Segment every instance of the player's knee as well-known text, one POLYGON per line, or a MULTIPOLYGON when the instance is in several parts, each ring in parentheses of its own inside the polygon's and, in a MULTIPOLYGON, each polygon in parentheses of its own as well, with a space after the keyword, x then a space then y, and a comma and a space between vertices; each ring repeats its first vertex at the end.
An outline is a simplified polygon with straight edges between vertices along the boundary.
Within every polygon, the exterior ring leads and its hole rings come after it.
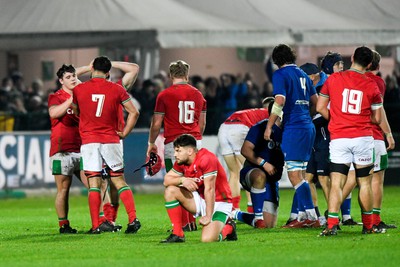
POLYGON ((258 187, 262 188, 265 187, 266 179, 266 174, 262 171, 258 169, 255 169, 251 174, 251 183, 253 187, 260 188, 258 187))
POLYGON ((215 242, 219 240, 218 236, 216 237, 212 235, 204 234, 201 237, 201 242, 206 243, 215 242))
POLYGON ((176 186, 168 186, 165 188, 164 195, 166 197, 176 196, 178 192, 180 189, 176 186))
POLYGON ((351 167, 345 164, 340 164, 331 162, 330 165, 330 172, 335 172, 340 173, 347 176, 350 168, 351 167))
POLYGON ((373 170, 374 166, 372 165, 369 166, 361 168, 357 168, 355 169, 355 173, 357 178, 367 177, 373 173, 373 170))

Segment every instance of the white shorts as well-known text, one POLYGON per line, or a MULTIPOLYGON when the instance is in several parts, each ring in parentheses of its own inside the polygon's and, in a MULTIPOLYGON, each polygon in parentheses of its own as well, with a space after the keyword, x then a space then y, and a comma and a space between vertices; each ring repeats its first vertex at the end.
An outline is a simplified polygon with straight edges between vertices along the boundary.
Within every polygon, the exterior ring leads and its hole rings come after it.
MULTIPOLYGON (((200 196, 198 192, 194 191, 193 193, 192 191, 193 196, 196 206, 196 212, 195 216, 198 217, 207 215, 206 214, 206 204, 204 199, 200 196)), ((223 213, 227 215, 228 217, 231 213, 232 209, 232 203, 224 202, 215 202, 214 209, 214 213, 218 211, 223 213)))
POLYGON ((102 171, 103 165, 103 160, 108 167, 114 171, 120 170, 124 168, 123 157, 123 149, 121 143, 111 143, 109 144, 93 143, 81 145, 81 152, 83 164, 83 170, 87 171, 98 172, 102 171))
POLYGON ((374 172, 376 172, 384 170, 388 168, 388 154, 386 149, 386 145, 384 141, 380 140, 374 140, 375 147, 374 151, 375 153, 374 172))
POLYGON ((239 155, 241 154, 241 149, 248 132, 249 128, 242 124, 227 124, 223 123, 220 127, 218 133, 218 138, 221 149, 221 153, 223 156, 232 154, 239 155))
POLYGON ((71 176, 75 173, 80 171, 80 157, 81 157, 80 153, 72 152, 66 152, 64 153, 57 153, 50 157, 50 166, 53 175, 62 175, 71 176))
MULTIPOLYGON (((170 159, 172 162, 173 163, 175 162, 174 151, 175 151, 174 149, 173 142, 171 142, 169 143, 164 145, 164 159, 170 159)), ((202 147, 202 140, 196 140, 197 142, 197 149, 201 149, 202 147)))
POLYGON ((358 165, 369 165, 373 163, 374 153, 374 140, 371 135, 366 137, 348 138, 342 138, 331 140, 329 150, 330 148, 330 158, 331 162, 339 164, 345 164, 354 163, 358 165))

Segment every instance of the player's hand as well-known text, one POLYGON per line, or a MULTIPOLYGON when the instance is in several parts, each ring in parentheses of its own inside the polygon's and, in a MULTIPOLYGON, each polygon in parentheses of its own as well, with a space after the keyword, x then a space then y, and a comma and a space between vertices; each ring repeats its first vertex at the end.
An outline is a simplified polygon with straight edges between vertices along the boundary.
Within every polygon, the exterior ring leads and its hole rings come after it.
POLYGON ((267 127, 265 130, 264 135, 264 139, 268 141, 269 140, 271 140, 271 137, 272 129, 267 127))
POLYGON ((204 216, 200 218, 199 221, 200 225, 205 226, 209 224, 211 222, 211 218, 208 216, 204 216))
POLYGON ((271 176, 275 174, 276 172, 276 168, 271 164, 267 162, 263 165, 264 170, 271 176))
POLYGON ((154 153, 158 154, 158 150, 157 145, 153 143, 149 143, 148 148, 146 154, 148 157, 150 154, 150 152, 154 152, 154 153))
POLYGON ((123 139, 127 136, 124 134, 123 133, 123 132, 116 131, 117 135, 121 138, 119 139, 123 139))
POLYGON ((393 150, 395 147, 395 141, 392 135, 390 136, 388 136, 386 137, 388 145, 387 150, 393 150))
POLYGON ((187 178, 182 181, 182 186, 184 187, 191 192, 196 191, 198 189, 198 185, 197 184, 194 180, 195 179, 189 178, 187 178))

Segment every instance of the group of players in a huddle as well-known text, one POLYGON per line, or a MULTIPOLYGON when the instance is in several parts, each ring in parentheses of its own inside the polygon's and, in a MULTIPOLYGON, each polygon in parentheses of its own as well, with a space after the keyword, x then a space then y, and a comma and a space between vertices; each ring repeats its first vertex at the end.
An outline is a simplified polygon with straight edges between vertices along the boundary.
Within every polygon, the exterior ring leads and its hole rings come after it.
MULTIPOLYGON (((236 111, 221 125, 218 135, 222 154, 229 171, 229 180, 223 167, 215 154, 202 147, 202 137, 206 124, 207 103, 200 92, 189 84, 189 65, 180 59, 169 65, 170 86, 158 94, 150 129, 147 154, 159 152, 155 142, 164 124, 164 157, 167 173, 164 178, 166 209, 173 227, 170 235, 162 243, 185 242, 184 232, 197 229, 195 217, 199 217, 198 223, 202 226, 201 242, 237 241, 236 221, 244 222, 256 228, 276 227, 279 204, 279 181, 285 171, 295 190, 290 217, 284 228, 325 227, 320 236, 336 235, 339 228, 339 211, 342 210, 342 225, 358 224, 350 216, 351 192, 357 183, 362 214, 362 233, 380 233, 396 226, 384 224, 380 217, 383 193, 384 171, 387 167, 387 149, 394 149, 394 141, 382 104, 385 87, 383 81, 375 74, 379 69, 380 54, 364 46, 357 48, 353 54, 351 68, 344 71, 340 54, 329 52, 321 62, 321 71, 315 64, 309 63, 296 67, 296 54, 288 45, 280 44, 273 49, 272 60, 279 68, 273 73, 273 97, 264 98, 263 108, 236 111), (319 179, 328 205, 326 216, 321 216, 318 208, 315 183, 319 179), (252 208, 246 212, 239 209, 241 185, 248 193, 252 208)), ((125 182, 122 141, 134 128, 139 114, 126 90, 134 83, 140 68, 134 63, 111 61, 102 55, 86 66, 76 69, 71 65, 63 65, 57 73, 62 88, 49 97, 49 112, 52 124, 51 143, 51 166, 57 187, 56 208, 61 233, 76 233, 68 221, 68 197, 73 173, 87 186, 92 226, 88 233, 97 234, 106 231, 120 231, 122 226, 115 224, 120 199, 124 205, 129 219, 125 233, 135 233, 142 227, 137 217, 132 191, 125 182), (124 74, 120 82, 114 83, 107 79, 111 68, 120 69, 124 74), (91 79, 81 84, 76 76, 91 71, 91 79), (104 175, 108 177, 110 191, 103 179, 104 175), (124 121, 123 108, 128 114, 124 121)))

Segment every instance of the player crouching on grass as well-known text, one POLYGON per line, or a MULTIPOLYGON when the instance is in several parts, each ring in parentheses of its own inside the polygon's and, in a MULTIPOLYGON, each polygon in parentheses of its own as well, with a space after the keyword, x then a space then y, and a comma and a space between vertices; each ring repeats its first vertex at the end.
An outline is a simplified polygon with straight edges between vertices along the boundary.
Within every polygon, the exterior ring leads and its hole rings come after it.
MULTIPOLYGON (((244 189, 250 192, 251 198, 253 205, 254 213, 250 213, 239 211, 233 211, 233 218, 257 228, 270 228, 275 227, 277 220, 279 201, 279 185, 278 180, 281 179, 284 163, 284 156, 280 147, 280 144, 282 140, 281 119, 279 118, 273 128, 273 132, 269 141, 264 139, 264 133, 268 122, 268 118, 259 122, 250 128, 241 149, 242 154, 246 160, 240 173, 240 182, 244 189)), ((270 97, 265 100, 270 115, 274 102, 274 97, 270 97)))
POLYGON ((184 134, 177 138, 173 141, 175 162, 172 169, 167 173, 164 179, 165 191, 165 206, 173 226, 172 234, 166 239, 161 241, 161 243, 172 243, 185 241, 184 233, 182 229, 181 214, 181 206, 196 216, 201 216, 199 223, 203 226, 201 238, 201 242, 210 242, 226 240, 231 241, 237 240, 236 230, 236 226, 233 220, 228 220, 230 214, 232 209, 232 199, 230 189, 225 171, 215 155, 206 149, 197 149, 196 139, 192 135, 184 134))

